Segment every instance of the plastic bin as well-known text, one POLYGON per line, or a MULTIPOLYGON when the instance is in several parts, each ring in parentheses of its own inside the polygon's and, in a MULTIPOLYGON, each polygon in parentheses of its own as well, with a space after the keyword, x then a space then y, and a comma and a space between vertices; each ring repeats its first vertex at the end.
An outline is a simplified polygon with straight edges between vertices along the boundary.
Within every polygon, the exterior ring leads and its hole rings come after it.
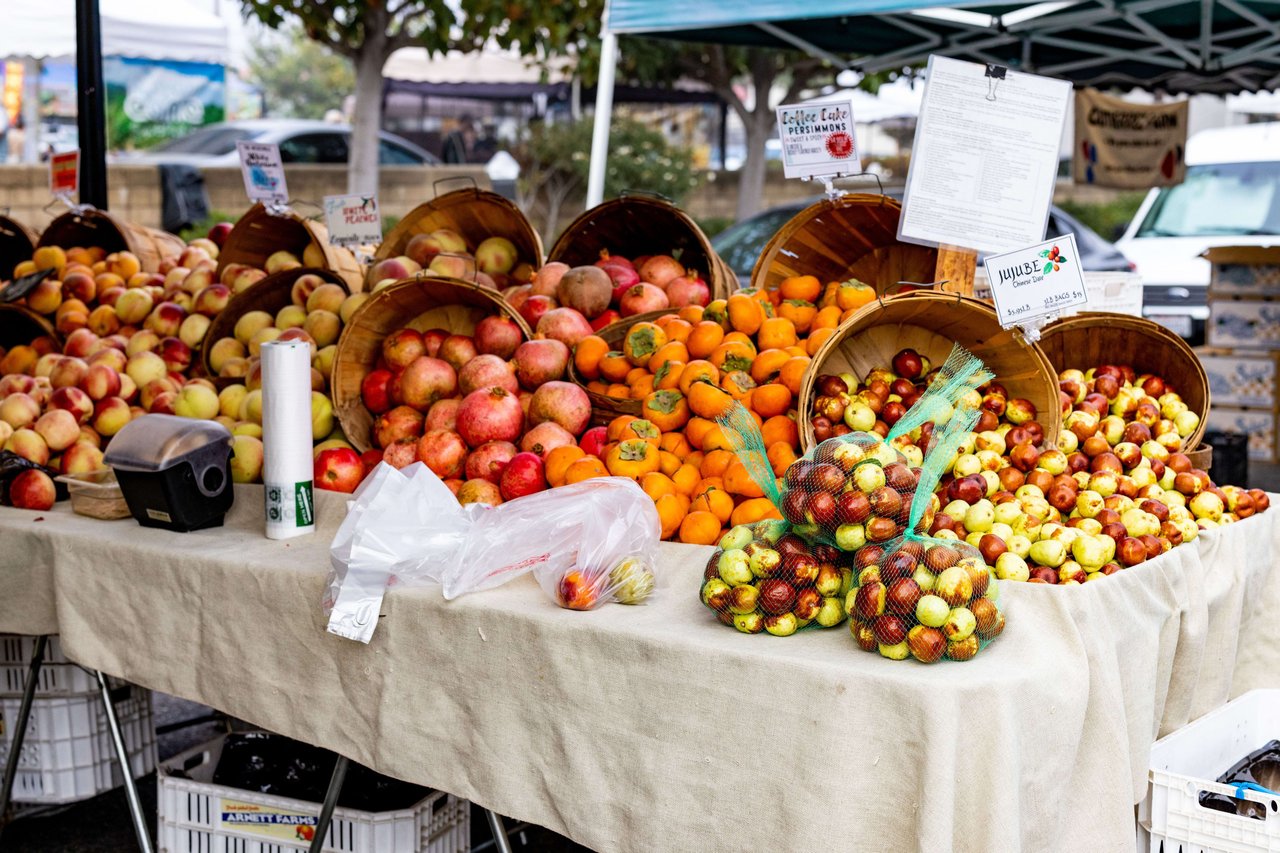
MULTIPOLYGON (((41 697, 79 695, 93 691, 96 698, 97 682, 93 675, 67 659, 61 651, 58 636, 51 636, 46 647, 45 656, 38 678, 37 695, 41 697)), ((0 634, 0 698, 19 698, 23 693, 31 659, 37 638, 33 636, 0 634)), ((118 686, 123 683, 109 678, 109 685, 118 686)))
MULTIPOLYGON (((70 803, 93 797, 123 783, 99 693, 94 692, 75 696, 35 699, 21 753, 13 793, 13 802, 46 805, 70 803)), ((113 691, 116 711, 134 777, 145 776, 156 766, 156 749, 150 691, 132 686, 123 686, 113 691)), ((0 766, 7 759, 13 738, 12 722, 17 718, 21 702, 20 697, 0 698, 0 766)))
MULTIPOLYGON (((308 850, 321 804, 213 784, 212 780, 226 736, 222 736, 164 761, 158 768, 158 849, 170 853, 204 853, 233 850, 237 853, 279 853, 308 850)), ((432 791, 411 808, 380 813, 337 807, 323 850, 327 853, 466 853, 470 848, 470 803, 443 792, 432 791)))
POLYGON ((1280 689, 1251 691, 1156 742, 1151 750, 1148 797, 1139 807, 1139 821, 1150 832, 1150 851, 1197 853, 1280 853, 1280 796, 1251 791, 1242 792, 1244 798, 1263 805, 1267 814, 1265 821, 1218 811, 1200 805, 1199 796, 1203 790, 1236 798, 1236 788, 1214 781, 1243 757, 1280 736, 1280 689))

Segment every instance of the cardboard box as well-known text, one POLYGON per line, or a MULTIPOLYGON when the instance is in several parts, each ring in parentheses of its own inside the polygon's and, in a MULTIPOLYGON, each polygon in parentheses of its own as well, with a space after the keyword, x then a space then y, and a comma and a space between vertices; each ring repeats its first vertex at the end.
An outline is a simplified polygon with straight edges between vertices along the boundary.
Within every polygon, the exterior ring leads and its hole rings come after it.
POLYGON ((1265 297, 1246 299, 1235 298, 1221 299, 1211 299, 1209 304, 1210 314, 1206 328, 1206 343, 1211 348, 1241 348, 1257 350, 1268 350, 1280 348, 1280 298, 1265 297))
POLYGON ((1280 361, 1280 352, 1261 353, 1247 350, 1237 351, 1221 349, 1199 348, 1196 353, 1207 376, 1212 404, 1233 407, 1275 409, 1277 401, 1275 393, 1277 366, 1280 361))
MULTIPOLYGON (((1083 312, 1095 312, 1099 311, 1125 314, 1141 317, 1143 305, 1143 281, 1140 275, 1133 273, 1109 272, 1085 272, 1084 276, 1088 301, 1085 305, 1065 310, 1060 316, 1067 317, 1083 312)), ((979 266, 975 274, 974 293, 975 297, 991 302, 992 297, 985 269, 979 266)))
POLYGON ((1225 246, 1208 249, 1203 255, 1212 265, 1209 292, 1210 300, 1224 296, 1280 296, 1280 246, 1225 246))
POLYGON ((1206 430, 1233 433, 1244 433, 1248 435, 1248 458, 1253 461, 1275 462, 1277 458, 1276 437, 1276 413, 1269 409, 1255 409, 1235 408, 1213 405, 1210 410, 1206 419, 1206 430))

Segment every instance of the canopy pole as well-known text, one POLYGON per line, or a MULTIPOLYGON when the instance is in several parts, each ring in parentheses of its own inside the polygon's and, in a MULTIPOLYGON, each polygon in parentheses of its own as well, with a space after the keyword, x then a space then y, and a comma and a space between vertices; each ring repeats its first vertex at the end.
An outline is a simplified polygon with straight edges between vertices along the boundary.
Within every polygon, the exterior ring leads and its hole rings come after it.
POLYGON ((606 27, 602 36, 602 47, 595 110, 586 204, 589 209, 603 202, 605 176, 606 172, 617 59, 618 55, 617 36, 606 27))
POLYGON ((105 94, 103 80, 101 31, 98 0, 76 0, 77 80, 77 120, 80 156, 79 201, 105 210, 108 206, 106 163, 106 131, 105 94))

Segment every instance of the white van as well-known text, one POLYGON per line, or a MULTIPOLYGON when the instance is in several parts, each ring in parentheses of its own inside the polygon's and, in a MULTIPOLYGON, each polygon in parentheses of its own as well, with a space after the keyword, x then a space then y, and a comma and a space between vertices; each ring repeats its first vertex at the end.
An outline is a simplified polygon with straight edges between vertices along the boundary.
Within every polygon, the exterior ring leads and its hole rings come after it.
POLYGON ((1280 245, 1280 121, 1203 131, 1188 139, 1186 180, 1179 186, 1151 189, 1117 246, 1135 264, 1144 281, 1144 314, 1188 338, 1201 343, 1208 312, 1206 296, 1211 267, 1200 255, 1209 247, 1229 245, 1280 245))

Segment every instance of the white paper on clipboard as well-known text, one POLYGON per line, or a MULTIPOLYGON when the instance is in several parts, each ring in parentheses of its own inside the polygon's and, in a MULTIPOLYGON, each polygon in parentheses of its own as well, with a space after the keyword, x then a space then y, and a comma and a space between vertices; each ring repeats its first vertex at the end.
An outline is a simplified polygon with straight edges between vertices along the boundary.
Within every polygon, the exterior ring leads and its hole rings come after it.
POLYGON ((924 93, 916 131, 898 233, 899 240, 926 245, 956 245, 990 253, 1007 251, 1043 241, 1057 173, 1059 148, 1072 91, 1071 82, 999 68, 990 76, 985 65, 932 55, 929 59, 924 93))

